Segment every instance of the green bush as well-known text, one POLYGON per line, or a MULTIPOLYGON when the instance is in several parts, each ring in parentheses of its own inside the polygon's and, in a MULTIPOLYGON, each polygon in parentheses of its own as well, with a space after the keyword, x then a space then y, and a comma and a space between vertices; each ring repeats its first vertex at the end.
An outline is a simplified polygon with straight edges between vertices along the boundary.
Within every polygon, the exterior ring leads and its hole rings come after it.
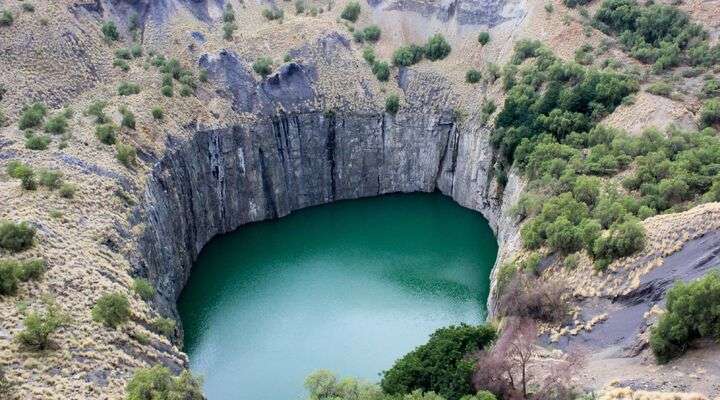
POLYGON ((136 278, 133 282, 133 289, 142 299, 146 301, 150 300, 154 297, 156 292, 154 287, 152 285, 149 280, 142 278, 136 278))
POLYGON ((491 392, 484 390, 480 390, 474 395, 470 395, 464 396, 459 400, 497 400, 497 397, 491 392))
POLYGON ((26 190, 35 190, 37 187, 37 183, 35 177, 35 173, 31 167, 27 165, 16 160, 12 160, 14 161, 9 162, 6 169, 7 174, 11 177, 17 179, 21 179, 21 186, 26 190))
POLYGON ((158 333, 169 338, 173 337, 174 333, 175 333, 176 323, 174 320, 167 318, 157 318, 152 321, 151 325, 153 330, 158 333))
POLYGON ((99 322, 108 327, 114 328, 128 321, 130 317, 130 306, 127 297, 121 293, 112 293, 101 296, 92 309, 92 317, 94 321, 99 322))
POLYGON ((136 122, 134 114, 126 107, 122 105, 119 110, 122 116, 121 125, 121 126, 126 127, 130 129, 135 129, 136 125, 136 122))
POLYGON ((44 169, 39 171, 38 176, 38 180, 41 185, 46 187, 51 190, 57 189, 61 186, 62 182, 62 173, 58 171, 44 169))
POLYGON ((651 84, 647 89, 648 92, 659 96, 669 97, 672 91, 672 86, 666 82, 661 81, 651 84))
POLYGON ((180 88, 179 93, 182 97, 188 97, 192 95, 193 93, 193 91, 191 87, 187 85, 183 84, 180 88))
POLYGON ((194 377, 187 371, 183 371, 178 377, 174 377, 168 368, 161 365, 157 365, 151 368, 143 368, 136 370, 126 387, 126 400, 152 400, 171 399, 194 400, 205 400, 202 391, 202 381, 198 378, 194 377))
POLYGON ((33 241, 35 234, 35 228, 31 227, 25 222, 17 223, 17 224, 7 221, 2 221, 0 224, 0 248, 8 250, 12 252, 19 252, 28 249, 33 245, 33 241))
POLYGON ((679 65, 683 61, 683 57, 692 62, 712 63, 716 60, 706 60, 703 53, 711 54, 707 42, 707 34, 701 26, 692 22, 686 13, 674 6, 661 4, 649 4, 643 7, 635 0, 605 0, 596 13, 594 19, 596 25, 607 34, 616 34, 626 50, 634 57, 645 63, 654 63, 653 70, 659 71, 679 65))
POLYGON ((257 59, 253 65, 253 70, 264 78, 272 72, 272 68, 273 62, 270 58, 264 57, 260 57, 262 58, 257 59))
POLYGON ((223 22, 235 22, 235 15, 234 10, 232 4, 228 3, 227 3, 223 12, 223 22))
POLYGON ((407 46, 403 46, 397 49, 393 54, 393 64, 397 66, 408 66, 413 65, 421 61, 425 53, 425 48, 412 44, 407 46))
POLYGON ((238 29, 238 27, 236 23, 232 22, 225 22, 222 27, 223 31, 223 38, 228 41, 233 39, 234 32, 238 29))
POLYGON ((392 95, 387 96, 385 104, 385 111, 393 115, 397 113, 400 107, 400 101, 398 96, 394 94, 390 94, 392 95))
POLYGON ((484 32, 480 32, 478 36, 478 42, 482 44, 483 46, 490 42, 490 36, 489 32, 483 31, 484 32))
POLYGON ((140 93, 140 86, 137 84, 129 82, 121 82, 118 86, 118 90, 117 88, 118 95, 122 96, 126 96, 133 95, 140 93))
POLYGON ((352 22, 356 22, 361 12, 361 8, 360 4, 356 1, 350 1, 343 10, 341 14, 341 18, 352 22))
POLYGON ((276 8, 267 8, 262 11, 262 14, 266 19, 271 20, 279 20, 283 18, 284 17, 284 13, 282 9, 276 8))
POLYGON ((107 106, 107 102, 103 101, 93 101, 83 113, 87 116, 91 116, 95 117, 95 123, 100 124, 104 124, 110 122, 110 120, 104 112, 105 107, 107 106))
POLYGON ((64 113, 60 113, 50 118, 49 118, 45 125, 45 132, 56 134, 62 134, 66 132, 68 125, 67 119, 64 113))
POLYGON ((364 43, 365 41, 365 37, 362 31, 358 30, 355 30, 353 33, 353 38, 355 42, 360 43, 364 43))
POLYGON ((700 112, 700 118, 702 126, 711 126, 720 123, 720 99, 712 99, 706 101, 703 106, 700 112))
POLYGON ((132 59, 132 54, 129 48, 120 48, 115 51, 115 57, 118 59, 128 60, 132 59))
POLYGON ((101 30, 106 40, 113 41, 117 41, 119 38, 119 33, 116 24, 112 21, 107 21, 102 24, 101 30))
POLYGON ((471 69, 467 71, 466 76, 466 82, 471 83, 475 83, 479 82, 481 77, 481 73, 475 69, 471 69))
POLYGON ((69 318, 60 308, 55 302, 49 302, 46 306, 44 313, 34 312, 30 312, 27 316, 24 322, 25 329, 17 334, 16 339, 24 348, 35 351, 42 351, 48 349, 51 343, 50 336, 60 328, 64 326, 69 322, 69 318))
POLYGON ((457 400, 464 395, 476 393, 472 388, 471 377, 474 367, 472 356, 489 344, 495 339, 495 332, 493 328, 487 325, 471 326, 463 324, 439 329, 431 335, 429 341, 397 360, 390 370, 383 372, 381 387, 387 393, 392 395, 409 393, 418 389, 426 391, 432 391, 450 400, 457 400))
POLYGON ((22 129, 37 128, 41 126, 46 115, 47 111, 46 107, 41 103, 34 103, 29 106, 26 106, 22 109, 19 121, 19 128, 22 129))
POLYGON ((587 5, 592 0, 563 0, 563 4, 567 6, 568 7, 573 8, 579 5, 587 5))
POLYGON ((376 60, 376 56, 373 48, 369 46, 368 46, 363 49, 363 59, 368 63, 372 65, 374 64, 376 60))
POLYGON ((651 329, 650 345, 658 361, 664 363, 683 354, 694 339, 705 337, 716 339, 720 336, 720 273, 713 271, 704 277, 689 283, 680 282, 668 291, 666 300, 667 306, 667 312, 661 317, 656 326, 651 329))
POLYGON ((156 120, 162 120, 164 117, 164 112, 162 108, 160 107, 153 107, 153 108, 151 111, 152 117, 156 120))
POLYGON ((130 49, 131 54, 134 58, 138 58, 142 56, 143 52, 142 45, 138 43, 136 43, 132 45, 130 49))
POLYGON ((51 138, 47 135, 43 135, 29 134, 26 139, 25 145, 27 149, 34 150, 46 150, 51 142, 51 138))
POLYGON ((10 26, 13 24, 14 20, 13 14, 9 11, 7 10, 3 10, 0 14, 0 26, 10 26))
POLYGON ((390 68, 387 62, 383 61, 377 61, 373 64, 372 71, 378 80, 383 82, 388 81, 390 73, 390 68))
POLYGON ((363 35, 366 41, 373 42, 373 43, 377 42, 380 38, 381 34, 381 29, 376 25, 371 25, 369 26, 364 28, 363 31, 363 35))
POLYGON ((131 145, 119 143, 116 146, 116 156, 117 160, 125 166, 130 167, 136 164, 136 160, 137 154, 136 149, 131 145))
POLYGON ((307 6, 305 0, 295 0, 294 4, 296 13, 298 15, 303 14, 305 11, 307 6))
POLYGON ((161 90, 161 94, 166 97, 172 97, 173 95, 173 87, 168 85, 164 85, 166 86, 162 86, 161 90))
POLYGON ((437 33, 431 37, 425 47, 425 57, 432 61, 443 59, 449 55, 451 51, 451 47, 449 44, 441 34, 437 33))
POLYGON ((612 260, 630 255, 644 248, 645 244, 645 230, 637 221, 631 220, 623 222, 612 225, 606 234, 597 238, 593 246, 592 252, 594 256, 598 261, 597 266, 602 269, 609 264, 612 260))
POLYGON ((0 295, 13 295, 17 292, 19 280, 17 272, 17 266, 16 262, 0 260, 0 295))
POLYGON ((76 190, 76 188, 73 184, 65 182, 60 186, 59 193, 61 197, 65 198, 70 199, 74 198, 76 190))
POLYGON ((116 133, 118 128, 115 124, 111 123, 107 123, 96 126, 96 130, 95 133, 97 138, 104 144, 111 145, 115 144, 116 140, 116 133))

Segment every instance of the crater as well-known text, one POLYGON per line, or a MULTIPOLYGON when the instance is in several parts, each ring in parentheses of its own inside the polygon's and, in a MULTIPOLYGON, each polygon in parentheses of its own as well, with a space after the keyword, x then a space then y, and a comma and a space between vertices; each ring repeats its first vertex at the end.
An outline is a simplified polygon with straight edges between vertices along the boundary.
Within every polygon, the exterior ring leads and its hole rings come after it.
POLYGON ((481 214, 461 207, 445 196, 437 193, 394 195, 343 201, 301 210, 283 218, 246 225, 232 233, 214 238, 201 252, 178 303, 178 307, 185 331, 185 350, 189 356, 191 369, 204 377, 204 390, 210 400, 303 398, 303 379, 316 369, 323 368, 373 381, 399 357, 426 341, 432 332, 443 326, 462 323, 476 324, 485 320, 490 272, 497 253, 497 244, 490 228, 481 214))

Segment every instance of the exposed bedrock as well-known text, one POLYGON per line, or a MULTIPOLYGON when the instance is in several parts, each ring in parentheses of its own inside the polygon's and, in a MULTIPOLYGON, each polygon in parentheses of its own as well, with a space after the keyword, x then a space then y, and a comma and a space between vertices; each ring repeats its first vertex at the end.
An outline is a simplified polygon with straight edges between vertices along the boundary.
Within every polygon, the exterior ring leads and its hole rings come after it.
MULTIPOLYGON (((196 132, 190 140, 173 145, 155 166, 146 189, 143 214, 145 231, 139 242, 140 258, 138 269, 154 282, 163 300, 159 305, 164 312, 175 314, 175 302, 187 280, 193 262, 205 244, 215 235, 231 231, 246 223, 284 216, 297 209, 329 202, 399 192, 429 192, 438 189, 454 198, 459 204, 482 212, 499 235, 501 244, 506 235, 513 235, 511 225, 500 220, 502 199, 496 198, 492 161, 493 156, 487 131, 470 123, 459 129, 449 111, 422 115, 400 113, 396 117, 385 114, 329 114, 315 112, 276 115, 251 124, 196 132)), ((506 190, 505 197, 514 195, 511 190, 506 190)))

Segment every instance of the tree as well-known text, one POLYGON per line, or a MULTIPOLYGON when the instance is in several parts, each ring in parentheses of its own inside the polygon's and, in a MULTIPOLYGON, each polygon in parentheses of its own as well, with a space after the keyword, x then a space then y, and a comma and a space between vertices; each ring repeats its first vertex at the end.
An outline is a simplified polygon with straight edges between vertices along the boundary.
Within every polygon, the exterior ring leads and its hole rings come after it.
POLYGON ((471 83, 478 83, 481 77, 481 73, 475 69, 471 69, 467 71, 466 76, 466 82, 471 83))
POLYGON ((425 53, 425 49, 416 45, 412 44, 407 46, 402 46, 396 50, 393 54, 393 64, 397 66, 408 66, 413 65, 421 61, 425 53))
POLYGON ((373 74, 377 77, 378 80, 384 82, 389 79, 390 72, 390 68, 387 62, 383 61, 376 61, 373 65, 372 70, 373 74))
POLYGON ((376 42, 380 39, 381 33, 381 32, 380 28, 376 25, 372 25, 365 27, 362 32, 365 40, 366 40, 370 42, 376 42))
POLYGON ((116 24, 112 21, 107 21, 102 24, 101 30, 106 40, 111 41, 117 41, 119 38, 119 33, 116 24))
POLYGON ((489 32, 485 31, 481 32, 480 32, 478 36, 478 42, 482 44, 481 45, 485 46, 490 40, 490 36, 489 32))
POLYGON ((432 391, 449 400, 457 400, 467 394, 473 394, 471 379, 474 361, 471 356, 489 344, 495 337, 495 330, 489 325, 472 326, 463 324, 439 329, 432 334, 428 342, 418 347, 395 362, 391 369, 383 372, 381 387, 387 394, 407 394, 419 389, 428 392, 432 391))

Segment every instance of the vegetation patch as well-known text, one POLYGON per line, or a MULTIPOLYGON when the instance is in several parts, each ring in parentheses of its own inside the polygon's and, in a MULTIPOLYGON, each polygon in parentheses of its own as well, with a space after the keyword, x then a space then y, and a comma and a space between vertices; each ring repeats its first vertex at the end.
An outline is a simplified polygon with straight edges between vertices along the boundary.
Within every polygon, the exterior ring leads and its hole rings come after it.
POLYGON ((720 272, 713 271, 704 277, 689 283, 680 282, 667 292, 667 311, 660 319, 655 327, 651 329, 650 345, 658 361, 664 363, 685 353, 693 340, 704 337, 716 339, 720 339, 720 272))
POLYGON ((136 370, 126 387, 126 400, 166 399, 201 400, 205 399, 202 393, 202 381, 198 378, 192 376, 189 371, 184 371, 177 377, 173 376, 168 368, 160 365, 157 365, 151 368, 145 368, 136 370))
POLYGON ((19 252, 30 248, 33 244, 36 230, 25 222, 15 223, 8 221, 0 221, 0 248, 14 252, 19 252))
POLYGON ((128 321, 130 317, 130 306, 126 295, 119 293, 112 293, 101 296, 92 309, 92 317, 94 321, 99 322, 110 328, 114 328, 128 321))

